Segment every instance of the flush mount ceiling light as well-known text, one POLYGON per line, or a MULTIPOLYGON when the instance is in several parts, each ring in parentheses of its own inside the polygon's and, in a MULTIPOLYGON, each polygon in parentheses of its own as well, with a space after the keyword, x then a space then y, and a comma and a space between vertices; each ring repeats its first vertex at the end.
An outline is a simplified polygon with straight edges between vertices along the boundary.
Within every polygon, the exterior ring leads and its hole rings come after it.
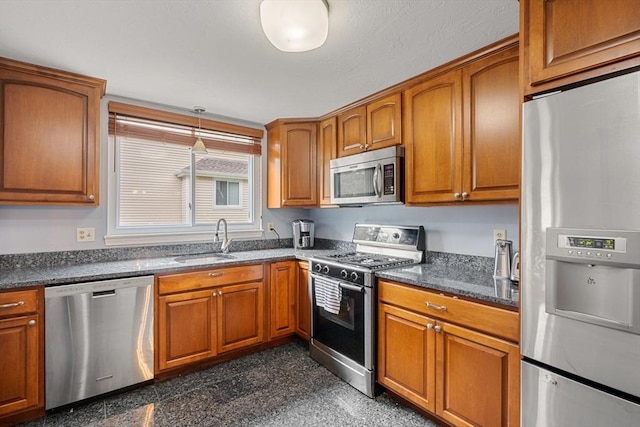
POLYGON ((310 50, 320 47, 326 40, 328 33, 328 5, 325 0, 263 0, 260 6, 260 14, 263 31, 271 43, 278 49, 285 52, 301 52, 310 50))
POLYGON ((202 107, 196 106, 192 109, 198 116, 198 132, 196 141, 191 149, 193 153, 202 154, 207 154, 208 152, 200 136, 201 126, 201 114, 205 112, 205 109, 202 107))

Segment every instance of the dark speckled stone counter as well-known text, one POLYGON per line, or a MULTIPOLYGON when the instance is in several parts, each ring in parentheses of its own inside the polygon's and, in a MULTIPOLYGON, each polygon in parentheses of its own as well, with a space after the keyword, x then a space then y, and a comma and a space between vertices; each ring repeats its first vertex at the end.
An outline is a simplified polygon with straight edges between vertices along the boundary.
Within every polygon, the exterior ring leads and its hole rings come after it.
MULTIPOLYGON (((232 257, 215 260, 191 260, 187 263, 176 261, 177 257, 188 254, 210 252, 211 246, 193 245, 141 248, 133 248, 17 255, 7 255, 0 257, 0 290, 42 285, 50 286, 192 270, 277 261, 294 258, 303 260, 337 250, 353 250, 351 242, 316 240, 320 243, 314 249, 296 250, 290 247, 268 247, 274 243, 265 241, 239 243, 228 255, 232 257)), ((380 277, 440 291, 512 307, 518 307, 518 288, 509 281, 497 281, 492 278, 493 258, 434 252, 427 252, 426 264, 384 271, 376 274, 380 277)), ((286 241, 279 244, 291 243, 286 241)))
POLYGON ((147 275, 166 272, 177 272, 209 267, 224 267, 290 259, 295 258, 304 260, 314 255, 330 252, 322 249, 296 250, 292 248, 256 250, 228 253, 234 258, 210 262, 206 261, 183 263, 177 261, 175 256, 87 263, 57 266, 5 269, 0 270, 0 290, 13 288, 43 285, 49 286, 147 275))
POLYGON ((481 269, 472 269, 458 265, 442 265, 429 263, 379 272, 378 277, 457 295, 511 307, 518 307, 519 291, 518 287, 509 280, 494 279, 492 273, 481 269))

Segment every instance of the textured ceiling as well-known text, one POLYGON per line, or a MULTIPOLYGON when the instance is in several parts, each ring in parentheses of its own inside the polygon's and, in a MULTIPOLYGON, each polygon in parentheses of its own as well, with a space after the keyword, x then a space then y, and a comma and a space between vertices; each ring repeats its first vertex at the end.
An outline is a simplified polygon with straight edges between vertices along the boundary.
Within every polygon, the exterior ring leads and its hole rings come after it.
POLYGON ((258 0, 0 0, 0 56, 107 79, 107 94, 131 98, 190 110, 196 105, 205 106, 207 113, 262 124, 279 117, 317 117, 514 33, 518 31, 518 0, 328 0, 330 25, 327 43, 318 49, 302 53, 283 53, 273 47, 261 31, 258 0))

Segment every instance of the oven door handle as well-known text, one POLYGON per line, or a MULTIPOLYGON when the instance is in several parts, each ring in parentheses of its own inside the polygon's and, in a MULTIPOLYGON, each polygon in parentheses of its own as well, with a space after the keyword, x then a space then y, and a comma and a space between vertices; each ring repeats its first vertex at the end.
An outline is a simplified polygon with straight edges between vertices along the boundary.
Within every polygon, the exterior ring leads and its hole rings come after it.
POLYGON ((339 282, 338 284, 340 288, 344 288, 345 289, 354 291, 362 293, 366 290, 365 289, 364 287, 356 286, 350 284, 339 282))

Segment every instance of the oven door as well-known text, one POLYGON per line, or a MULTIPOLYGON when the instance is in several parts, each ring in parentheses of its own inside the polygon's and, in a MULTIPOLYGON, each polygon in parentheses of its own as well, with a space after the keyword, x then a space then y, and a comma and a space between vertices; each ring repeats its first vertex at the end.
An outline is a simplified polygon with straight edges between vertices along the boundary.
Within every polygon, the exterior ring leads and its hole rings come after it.
POLYGON ((372 289, 368 287, 355 285, 316 275, 310 273, 310 281, 312 293, 312 340, 319 343, 368 369, 373 369, 373 361, 372 348, 373 344, 372 327, 372 289), (340 287, 341 293, 339 311, 334 314, 319 305, 316 296, 317 289, 316 280, 328 281, 340 287))

